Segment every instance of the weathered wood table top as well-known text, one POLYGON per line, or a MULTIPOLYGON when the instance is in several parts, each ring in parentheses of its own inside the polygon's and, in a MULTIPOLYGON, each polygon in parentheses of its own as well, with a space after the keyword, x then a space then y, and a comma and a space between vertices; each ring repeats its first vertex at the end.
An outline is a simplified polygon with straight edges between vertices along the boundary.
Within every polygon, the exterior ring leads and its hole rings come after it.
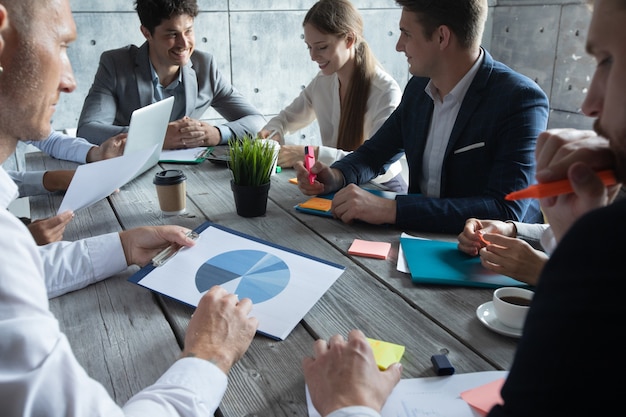
MULTIPOLYGON (((492 298, 490 289, 413 284, 408 274, 396 270, 400 233, 455 240, 455 236, 435 236, 397 229, 391 226, 376 226, 359 223, 348 225, 336 220, 298 212, 292 206, 307 199, 289 179, 295 176, 292 169, 273 175, 266 216, 245 218, 236 215, 228 168, 206 161, 197 165, 160 164, 121 188, 118 192, 88 208, 78 211, 66 231, 63 239, 70 240, 147 225, 174 224, 194 228, 208 220, 252 236, 345 266, 345 271, 284 341, 277 341, 257 334, 247 354, 229 373, 229 387, 217 414, 225 416, 307 416, 301 360, 312 353, 312 342, 318 338, 328 338, 337 332, 345 336, 352 328, 359 328, 369 337, 407 346, 403 359, 404 378, 435 376, 430 359, 433 354, 446 353, 458 373, 509 369, 517 340, 494 333, 482 325, 476 317, 476 307, 492 298), (161 215, 152 178, 157 171, 172 168, 182 169, 187 177, 187 214, 165 218, 161 215), (393 250, 387 260, 348 256, 348 249, 354 238, 390 242, 393 250)), ((126 281, 139 267, 133 266, 126 271, 87 288, 52 299, 50 304, 70 342, 78 359, 92 377, 99 380, 120 405, 148 384, 152 384, 178 357, 192 308, 126 281)), ((60 193, 30 198, 32 219, 47 217, 55 214, 64 196, 60 193)), ((76 164, 56 160, 38 152, 27 155, 27 165, 30 170, 70 168, 76 164)))

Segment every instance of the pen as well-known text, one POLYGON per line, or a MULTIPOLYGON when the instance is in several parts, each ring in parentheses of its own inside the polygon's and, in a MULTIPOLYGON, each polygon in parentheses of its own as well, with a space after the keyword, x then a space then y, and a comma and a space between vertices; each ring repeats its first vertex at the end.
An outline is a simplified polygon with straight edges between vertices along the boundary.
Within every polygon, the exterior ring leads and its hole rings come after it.
MULTIPOLYGON (((566 179, 546 183, 534 184, 522 190, 512 192, 505 196, 505 199, 509 201, 530 198, 542 198, 572 193, 573 189, 569 180, 566 179)), ((604 170, 596 173, 601 179, 606 186, 613 185, 617 183, 613 170, 604 170)))
MULTIPOLYGON (((184 246, 179 245, 174 243, 169 246, 165 249, 160 252, 152 259, 152 263, 154 267, 158 267, 163 265, 181 250, 184 246)), ((195 241, 199 238, 199 234, 194 231, 190 231, 185 235, 195 241)))
POLYGON ((306 168, 309 172, 309 176, 308 176, 310 185, 311 184, 313 184, 316 178, 316 174, 311 173, 311 169, 315 163, 315 156, 313 147, 309 146, 305 146, 305 159, 304 163, 306 168))

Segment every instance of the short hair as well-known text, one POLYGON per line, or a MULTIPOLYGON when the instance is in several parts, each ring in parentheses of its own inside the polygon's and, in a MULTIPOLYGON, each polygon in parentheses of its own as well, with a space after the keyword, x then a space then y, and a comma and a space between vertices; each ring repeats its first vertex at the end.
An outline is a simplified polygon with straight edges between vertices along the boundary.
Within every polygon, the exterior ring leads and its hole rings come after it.
POLYGON ((487 0, 396 0, 396 2, 406 10, 416 14, 419 22, 423 27, 423 32, 426 37, 430 37, 437 28, 442 25, 449 27, 452 32, 457 36, 462 47, 469 48, 480 44, 487 16, 487 0))
POLYGON ((163 20, 169 19, 175 16, 184 15, 188 15, 195 18, 199 13, 199 9, 197 4, 197 0, 135 0, 135 10, 137 11, 141 24, 153 35, 155 28, 161 24, 163 20))

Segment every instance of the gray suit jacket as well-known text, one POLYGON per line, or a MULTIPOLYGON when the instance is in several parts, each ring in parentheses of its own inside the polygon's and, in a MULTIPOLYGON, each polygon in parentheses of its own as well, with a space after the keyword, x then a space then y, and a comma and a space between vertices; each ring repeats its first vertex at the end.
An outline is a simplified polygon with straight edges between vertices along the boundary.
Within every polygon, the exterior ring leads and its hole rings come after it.
MULTIPOLYGON (((101 55, 99 66, 92 85, 84 103, 78 123, 77 135, 97 144, 116 134, 127 132, 132 111, 152 103, 153 89, 148 51, 148 42, 139 47, 130 45, 114 50, 106 51, 101 55)), ((245 98, 241 95, 219 71, 211 54, 196 50, 187 65, 182 68, 182 78, 185 90, 185 115, 195 119, 200 119, 210 105, 228 122, 224 126, 228 127, 237 138, 249 134, 253 136, 267 123, 264 116, 245 98)))

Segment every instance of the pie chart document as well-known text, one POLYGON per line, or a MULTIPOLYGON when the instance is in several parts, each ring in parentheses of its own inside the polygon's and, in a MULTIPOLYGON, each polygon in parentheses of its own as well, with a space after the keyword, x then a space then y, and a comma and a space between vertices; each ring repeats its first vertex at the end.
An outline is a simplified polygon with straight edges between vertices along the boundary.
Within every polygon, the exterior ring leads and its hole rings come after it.
POLYGON ((194 247, 182 249, 161 267, 146 266, 128 279, 132 282, 195 307, 203 294, 216 284, 241 298, 250 298, 254 304, 250 315, 259 318, 258 332, 279 340, 284 340, 298 323, 344 271, 345 267, 258 239, 212 223, 207 222, 196 230, 200 235, 194 247))

